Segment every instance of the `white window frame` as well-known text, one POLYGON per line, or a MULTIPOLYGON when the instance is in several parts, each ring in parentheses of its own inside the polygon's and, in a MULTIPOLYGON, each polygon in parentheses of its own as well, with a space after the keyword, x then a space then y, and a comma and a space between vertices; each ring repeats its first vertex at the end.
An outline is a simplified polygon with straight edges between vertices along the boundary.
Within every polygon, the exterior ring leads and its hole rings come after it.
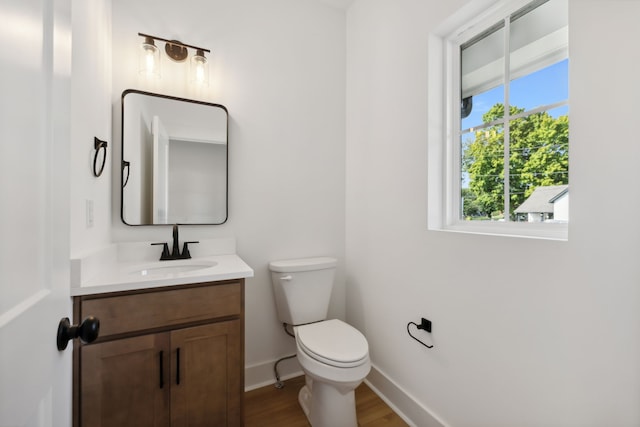
POLYGON ((480 34, 493 25, 529 4, 533 0, 476 0, 457 12, 433 33, 429 35, 428 58, 428 229, 432 230, 558 240, 568 240, 568 224, 558 223, 526 223, 511 221, 465 221, 459 218, 460 200, 454 200, 454 195, 461 194, 460 171, 460 145, 459 141, 460 105, 459 95, 460 91, 460 44, 480 34))

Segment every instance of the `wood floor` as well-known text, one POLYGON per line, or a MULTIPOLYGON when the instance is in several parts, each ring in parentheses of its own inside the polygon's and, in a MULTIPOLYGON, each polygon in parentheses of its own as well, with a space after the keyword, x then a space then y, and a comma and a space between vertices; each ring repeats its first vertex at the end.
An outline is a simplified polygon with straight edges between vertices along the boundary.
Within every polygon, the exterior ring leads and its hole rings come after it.
MULTIPOLYGON (((306 427, 310 426, 303 412, 298 403, 298 392, 304 384, 304 376, 286 380, 284 389, 277 389, 272 385, 245 393, 245 427, 306 427)), ((407 427, 408 425, 383 402, 364 382, 356 390, 356 408, 359 427, 407 427)))

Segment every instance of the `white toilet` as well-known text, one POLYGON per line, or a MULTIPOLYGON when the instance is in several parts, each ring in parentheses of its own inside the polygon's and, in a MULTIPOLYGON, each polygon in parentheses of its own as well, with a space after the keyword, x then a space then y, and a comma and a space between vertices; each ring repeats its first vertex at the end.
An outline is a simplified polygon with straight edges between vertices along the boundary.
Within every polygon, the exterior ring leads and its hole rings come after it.
POLYGON ((306 385, 300 390, 299 401, 312 427, 357 427, 354 390, 365 379, 371 368, 367 341, 363 334, 353 327, 337 319, 326 320, 333 284, 337 260, 329 257, 320 257, 270 262, 270 267, 279 321, 293 326, 297 347, 297 358, 306 376, 306 385))

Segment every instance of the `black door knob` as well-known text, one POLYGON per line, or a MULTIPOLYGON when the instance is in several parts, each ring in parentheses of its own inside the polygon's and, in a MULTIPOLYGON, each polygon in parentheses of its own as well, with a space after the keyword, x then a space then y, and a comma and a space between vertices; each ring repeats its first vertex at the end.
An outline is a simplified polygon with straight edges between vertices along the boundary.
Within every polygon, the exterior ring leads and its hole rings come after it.
POLYGON ((89 343, 94 341, 98 337, 100 325, 99 319, 90 315, 82 321, 79 325, 71 325, 69 319, 65 317, 60 320, 57 333, 57 347, 59 351, 66 349, 69 340, 80 338, 85 343, 89 343))

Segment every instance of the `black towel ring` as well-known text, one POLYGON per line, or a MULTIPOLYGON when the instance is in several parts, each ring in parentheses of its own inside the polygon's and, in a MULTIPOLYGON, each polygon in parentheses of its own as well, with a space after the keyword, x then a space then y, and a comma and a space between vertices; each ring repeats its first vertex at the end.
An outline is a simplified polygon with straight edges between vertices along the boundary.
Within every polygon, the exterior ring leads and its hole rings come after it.
POLYGON ((101 176, 105 166, 107 154, 107 141, 100 140, 96 137, 94 137, 94 146, 95 152, 93 162, 93 173, 95 177, 101 176), (102 162, 98 169, 98 158, 101 151, 103 151, 102 162))

